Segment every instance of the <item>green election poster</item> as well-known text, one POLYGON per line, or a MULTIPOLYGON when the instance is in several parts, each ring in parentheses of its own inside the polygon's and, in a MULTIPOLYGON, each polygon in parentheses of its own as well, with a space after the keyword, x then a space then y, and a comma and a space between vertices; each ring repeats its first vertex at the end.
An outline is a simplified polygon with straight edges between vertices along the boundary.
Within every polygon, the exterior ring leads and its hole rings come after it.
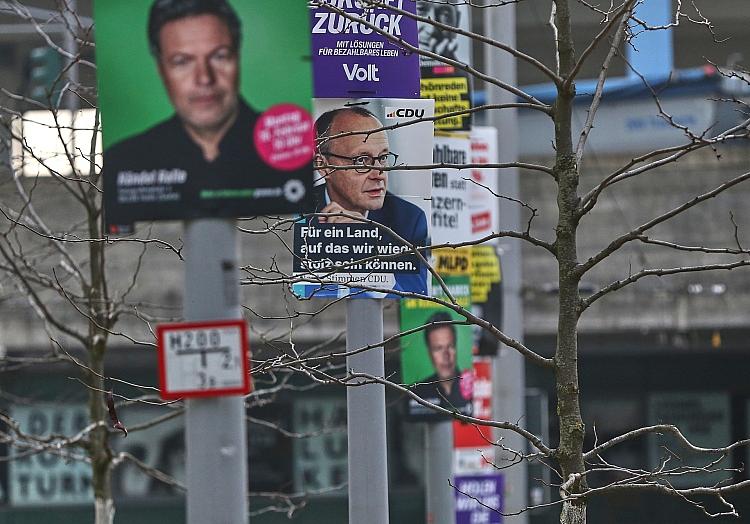
MULTIPOLYGON (((419 299, 409 299, 401 301, 400 312, 400 328, 404 331, 422 327, 420 331, 401 337, 401 357, 402 379, 404 383, 412 386, 410 390, 425 400, 449 410, 468 415, 472 413, 473 372, 472 367, 472 326, 453 323, 464 321, 463 317, 443 306, 419 299)), ((470 288, 468 275, 442 277, 451 293, 463 307, 470 307, 470 288)), ((422 405, 410 397, 408 404, 408 413, 411 420, 431 421, 444 420, 446 417, 422 405)), ((441 296, 441 288, 433 281, 432 296, 441 296)))
MULTIPOLYGON (((169 116, 174 111, 160 79, 157 64, 149 48, 148 35, 148 15, 154 0, 96 0, 95 5, 97 40, 96 56, 99 82, 106 88, 99 94, 105 128, 103 143, 104 148, 169 116)), ((285 8, 280 10, 278 0, 230 1, 242 22, 240 50, 241 63, 240 80, 240 93, 257 110, 264 110, 280 101, 286 101, 311 110, 312 100, 312 77, 309 62, 310 45, 309 22, 309 11, 304 0, 285 0, 285 8)))
POLYGON ((285 0, 281 9, 279 0, 97 0, 94 5, 97 36, 96 55, 104 150, 103 169, 106 225, 109 234, 127 233, 136 221, 179 220, 213 217, 237 217, 300 212, 312 188, 312 161, 314 145, 311 112, 312 78, 310 55, 309 11, 306 0, 285 0))

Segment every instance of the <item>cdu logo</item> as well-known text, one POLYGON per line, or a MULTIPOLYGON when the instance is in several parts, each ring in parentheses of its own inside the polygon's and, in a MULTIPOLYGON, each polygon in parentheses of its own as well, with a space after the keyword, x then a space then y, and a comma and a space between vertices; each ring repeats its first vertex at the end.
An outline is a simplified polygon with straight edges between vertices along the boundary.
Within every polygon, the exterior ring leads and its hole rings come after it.
POLYGON ((407 108, 385 107, 385 118, 388 119, 413 118, 420 118, 424 117, 425 111, 424 109, 407 108))

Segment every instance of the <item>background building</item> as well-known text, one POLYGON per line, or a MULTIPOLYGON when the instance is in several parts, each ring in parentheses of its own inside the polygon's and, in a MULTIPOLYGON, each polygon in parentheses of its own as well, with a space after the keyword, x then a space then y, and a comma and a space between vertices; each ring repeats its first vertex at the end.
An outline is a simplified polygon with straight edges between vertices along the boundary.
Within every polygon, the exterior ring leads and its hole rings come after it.
MULTIPOLYGON (((597 304, 583 318, 580 344, 583 411, 590 442, 601 441, 632 428, 665 420, 677 423, 700 445, 716 445, 750 435, 750 386, 744 376, 750 330, 747 314, 750 298, 747 270, 649 278, 597 304)), ((312 492, 339 485, 346 477, 346 440, 342 425, 343 391, 338 388, 310 388, 307 381, 296 377, 291 388, 272 397, 257 396, 249 413, 250 486, 253 491, 312 492), (290 438, 289 433, 316 434, 308 439, 290 438)), ((713 65, 740 70, 747 65, 749 5, 743 0, 700 3, 701 12, 715 29, 683 19, 673 30, 673 75, 652 79, 669 113, 698 131, 746 118, 717 99, 749 98, 748 84, 722 76, 713 65)), ((583 254, 601 248, 612 237, 719 184, 727 175, 748 170, 750 151, 745 143, 703 151, 605 194, 578 239, 583 254)), ((678 142, 684 138, 657 118, 652 95, 638 79, 629 79, 625 63, 615 60, 612 74, 625 79, 607 92, 584 163, 581 187, 588 187, 605 174, 629 162, 637 152, 678 142)), ((59 522, 82 522, 90 518, 85 468, 73 467, 58 457, 0 464, 0 524, 46 522, 53 507, 59 522)), ((5 360, 0 381, 0 406, 40 429, 78 429, 86 398, 70 367, 5 360), (20 396, 34 400, 26 406, 20 396)), ((389 391, 389 465, 393 522, 418 522, 424 517, 422 427, 403 421, 401 399, 389 391)), ((653 235, 683 244, 720 247, 749 244, 749 189, 741 185, 709 206, 696 208, 653 235)), ((555 350, 557 269, 543 253, 530 247, 524 251, 524 313, 527 344, 549 355, 555 350)), ((299 303, 281 286, 243 288, 252 328, 252 345, 258 358, 290 350, 288 311, 317 311, 324 302, 299 303)), ((16 359, 49 353, 51 342, 26 296, 7 277, 0 277, 0 354, 16 359)), ((128 465, 115 475, 119 519, 147 522, 182 522, 183 503, 177 490, 147 479, 128 465)), ((147 314, 165 318, 180 315, 183 269, 177 255, 149 249, 131 299, 147 314)), ((0 86, 10 92, 29 92, 31 50, 45 46, 35 28, 20 23, 0 1, 0 86)), ((706 522, 702 513, 673 499, 616 497, 591 505, 591 520, 605 523, 706 522)), ((118 448, 179 477, 183 473, 181 426, 177 420, 116 442, 118 448)), ((712 260, 707 254, 691 257, 636 243, 590 275, 584 291, 594 292, 610 282, 627 276, 633 267, 675 267, 712 260)), ((528 0, 518 6, 518 47, 553 64, 548 1, 528 0)), ((57 231, 84 234, 74 199, 50 181, 26 179, 21 184, 35 190, 34 202, 57 231)), ((156 383, 154 352, 121 339, 113 341, 107 369, 125 380, 152 385, 156 383)), ((329 343, 328 348, 343 349, 343 306, 328 308, 321 320, 295 319, 294 340, 298 351, 329 343)), ((260 268, 291 266, 283 242, 291 237, 244 234, 242 259, 248 277, 260 268)), ((532 172, 521 173, 522 197, 540 210, 532 229, 542 238, 552 238, 556 210, 549 181, 532 172)), ((549 126, 534 115, 519 114, 522 160, 551 163, 549 126)), ((345 489, 310 496, 296 522, 344 522, 346 512, 345 489)), ((528 365, 526 382, 532 396, 550 407, 548 413, 529 414, 529 424, 548 424, 553 445, 556 431, 553 377, 528 365)), ((660 454, 657 440, 641 440, 621 449, 610 458, 626 465, 653 464, 660 454)), ((600 18, 574 3, 575 33, 579 51, 596 31, 600 18)), ((126 249, 112 251, 114 280, 125 286, 136 256, 126 249)), ((529 66, 519 65, 518 80, 542 98, 552 92, 529 66)), ((0 194, 19 203, 9 161, 0 163, 0 194)), ((534 481, 542 472, 531 468, 530 503, 542 502, 556 493, 534 481)), ((150 334, 142 318, 126 317, 122 329, 139 341, 150 334)), ((119 413, 132 427, 148 417, 148 407, 124 405, 119 413)), ((161 224, 149 233, 179 245, 179 227, 161 224)), ((556 522, 557 507, 531 513, 531 523, 556 522)), ((396 304, 386 305, 386 333, 397 331, 396 304)), ((2 93, 0 105, 15 112, 33 109, 2 93)), ((386 349, 387 372, 399 373, 396 346, 386 349)), ((38 239, 30 239, 50 266, 62 265, 38 239)), ((284 512, 267 512, 253 522, 286 522, 284 512)), ((94 85, 93 71, 81 66, 81 84, 94 85)), ((731 457, 738 470, 750 458, 744 450, 731 457)), ((51 308, 67 308, 66 297, 50 295, 51 308)), ((595 77, 601 56, 594 56, 584 76, 595 77)), ((61 45, 60 20, 53 20, 51 38, 61 45)), ((78 0, 79 13, 91 17, 91 2, 78 0)), ((737 510, 750 511, 748 496, 740 497, 737 510)), ((243 222, 245 229, 261 230, 263 221, 243 222)), ((261 377, 255 386, 273 388, 272 378, 261 377)), ((24 2, 52 10, 57 2, 24 2)), ((80 322, 79 316, 68 307, 67 322, 80 322)), ((475 48, 477 67, 482 68, 482 52, 475 48)), ((83 57, 93 61, 93 50, 84 47, 83 57)), ((253 508, 266 507, 266 499, 253 501, 253 508)), ((746 471, 737 471, 735 480, 748 479, 746 471)), ((482 18, 477 15, 474 25, 482 32, 482 18)), ((576 114, 585 119, 583 100, 576 114)), ((8 446, 0 443, 0 455, 7 455, 8 446)), ((121 395, 135 393, 123 385, 121 395)), ((0 150, 6 160, 11 150, 0 150)))

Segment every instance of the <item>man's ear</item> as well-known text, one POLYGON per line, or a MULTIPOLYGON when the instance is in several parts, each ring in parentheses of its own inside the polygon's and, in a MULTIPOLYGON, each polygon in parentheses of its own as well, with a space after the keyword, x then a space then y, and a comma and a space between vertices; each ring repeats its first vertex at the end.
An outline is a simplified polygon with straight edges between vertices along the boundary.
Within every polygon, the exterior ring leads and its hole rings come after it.
POLYGON ((314 157, 314 167, 315 169, 319 169, 323 168, 326 164, 326 162, 322 154, 318 153, 316 153, 314 157))

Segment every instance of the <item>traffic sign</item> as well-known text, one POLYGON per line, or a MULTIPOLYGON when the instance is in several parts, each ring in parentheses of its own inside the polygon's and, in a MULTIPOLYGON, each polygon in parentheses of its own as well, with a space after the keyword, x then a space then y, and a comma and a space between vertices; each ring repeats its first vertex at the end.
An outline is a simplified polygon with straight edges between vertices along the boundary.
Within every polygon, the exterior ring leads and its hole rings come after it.
POLYGON ((159 375, 161 396, 166 400, 170 400, 188 397, 203 397, 248 394, 251 389, 249 375, 249 354, 247 326, 244 320, 224 320, 201 322, 164 324, 157 326, 157 345, 159 361, 159 375))

